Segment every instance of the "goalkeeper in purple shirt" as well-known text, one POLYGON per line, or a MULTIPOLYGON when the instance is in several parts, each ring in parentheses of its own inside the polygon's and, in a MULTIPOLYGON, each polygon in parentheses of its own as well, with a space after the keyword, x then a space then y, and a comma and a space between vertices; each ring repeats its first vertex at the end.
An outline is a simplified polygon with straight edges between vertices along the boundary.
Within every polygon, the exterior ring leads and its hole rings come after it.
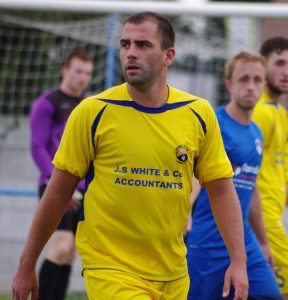
MULTIPOLYGON (((86 90, 92 78, 93 66, 93 60, 84 52, 75 48, 65 59, 61 72, 62 79, 59 88, 43 92, 33 103, 30 115, 31 145, 32 156, 40 172, 39 183, 39 197, 41 198, 49 181, 53 168, 52 161, 55 153, 59 145, 66 122, 71 112, 83 98, 84 91, 86 90)), ((84 186, 83 180, 79 184, 66 208, 66 211, 56 230, 50 240, 45 259, 41 267, 39 275, 39 300, 64 300, 69 280, 69 276, 71 271, 71 265, 75 256, 75 248, 74 237, 82 205, 84 186)))

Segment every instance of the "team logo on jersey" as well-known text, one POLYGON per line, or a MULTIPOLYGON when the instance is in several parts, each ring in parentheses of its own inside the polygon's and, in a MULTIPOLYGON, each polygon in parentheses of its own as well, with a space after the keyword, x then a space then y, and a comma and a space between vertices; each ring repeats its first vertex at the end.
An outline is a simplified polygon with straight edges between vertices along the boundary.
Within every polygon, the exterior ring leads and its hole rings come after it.
POLYGON ((259 155, 261 155, 263 151, 262 143, 261 140, 257 139, 255 141, 256 150, 259 155))
POLYGON ((188 158, 188 149, 185 145, 181 145, 177 147, 175 151, 176 152, 176 156, 177 160, 179 163, 183 163, 187 162, 188 158))
POLYGON ((238 176, 241 172, 241 167, 234 167, 234 176, 238 176))

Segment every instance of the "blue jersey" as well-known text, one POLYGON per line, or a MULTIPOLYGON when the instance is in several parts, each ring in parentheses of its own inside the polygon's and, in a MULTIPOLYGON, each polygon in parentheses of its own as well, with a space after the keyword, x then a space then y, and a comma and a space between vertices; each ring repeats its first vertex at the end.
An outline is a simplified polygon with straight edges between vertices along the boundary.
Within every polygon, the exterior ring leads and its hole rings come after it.
MULTIPOLYGON (((262 158, 262 135, 260 130, 254 122, 251 122, 247 125, 240 124, 230 117, 227 113, 224 107, 219 107, 216 111, 226 152, 234 169, 234 174, 233 181, 241 204, 245 236, 245 241, 246 251, 252 250, 255 247, 257 247, 255 237, 248 223, 248 219, 252 194, 254 189, 256 177, 258 173, 262 158)), ((229 255, 223 240, 219 232, 214 219, 212 213, 207 192, 205 188, 201 188, 201 192, 196 200, 193 212, 193 226, 187 241, 188 250, 196 254, 204 253, 212 257, 225 257, 229 255), (197 249, 202 250, 198 253, 197 249)))
MULTIPOLYGON (((262 158, 262 136, 260 131, 256 124, 252 122, 247 125, 242 125, 238 123, 228 115, 224 107, 220 107, 216 112, 220 127, 225 148, 234 170, 234 175, 233 180, 240 202, 242 210, 247 258, 247 266, 249 285, 249 296, 253 296, 253 299, 271 299, 278 300, 282 299, 273 272, 264 256, 253 232, 248 223, 248 217, 256 178, 262 158)), ((222 293, 225 273, 230 261, 229 255, 223 240, 218 230, 212 214, 206 190, 203 187, 194 205, 192 230, 187 241, 187 247, 188 249, 187 258, 189 273, 191 281, 187 300, 218 300, 222 299, 222 293)), ((234 292, 232 291, 226 300, 234 299, 234 292)))

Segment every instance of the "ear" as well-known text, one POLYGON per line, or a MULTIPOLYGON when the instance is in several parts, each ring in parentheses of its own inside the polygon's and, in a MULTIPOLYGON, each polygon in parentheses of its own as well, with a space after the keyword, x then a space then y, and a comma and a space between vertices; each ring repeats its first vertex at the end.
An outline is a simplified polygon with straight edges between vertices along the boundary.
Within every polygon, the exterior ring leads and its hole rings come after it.
POLYGON ((229 79, 225 81, 226 89, 230 92, 232 86, 232 82, 231 79, 229 79))
POLYGON ((62 77, 64 77, 66 72, 66 67, 62 67, 60 71, 61 78, 62 77))
POLYGON ((175 48, 171 47, 166 50, 164 51, 166 52, 164 58, 164 64, 165 66, 169 66, 173 63, 175 55, 175 48))

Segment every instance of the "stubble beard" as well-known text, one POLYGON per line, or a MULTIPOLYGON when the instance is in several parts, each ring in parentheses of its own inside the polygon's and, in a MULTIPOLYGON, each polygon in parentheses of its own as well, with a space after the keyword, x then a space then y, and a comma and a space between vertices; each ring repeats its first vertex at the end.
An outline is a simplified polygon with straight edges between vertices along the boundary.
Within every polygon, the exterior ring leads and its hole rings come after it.
POLYGON ((148 74, 144 74, 135 76, 130 76, 126 74, 128 73, 124 73, 124 78, 127 83, 132 86, 138 89, 143 90, 148 86, 149 86, 152 79, 148 74))
POLYGON ((237 105, 239 108, 240 109, 243 111, 248 112, 253 110, 256 104, 256 102, 252 104, 253 103, 245 105, 244 103, 244 105, 241 103, 237 102, 237 105))
POLYGON ((269 75, 266 79, 267 81, 267 85, 268 89, 272 92, 271 93, 277 96, 279 96, 284 93, 287 92, 288 92, 288 90, 286 91, 282 90, 282 89, 275 85, 269 77, 269 75))

